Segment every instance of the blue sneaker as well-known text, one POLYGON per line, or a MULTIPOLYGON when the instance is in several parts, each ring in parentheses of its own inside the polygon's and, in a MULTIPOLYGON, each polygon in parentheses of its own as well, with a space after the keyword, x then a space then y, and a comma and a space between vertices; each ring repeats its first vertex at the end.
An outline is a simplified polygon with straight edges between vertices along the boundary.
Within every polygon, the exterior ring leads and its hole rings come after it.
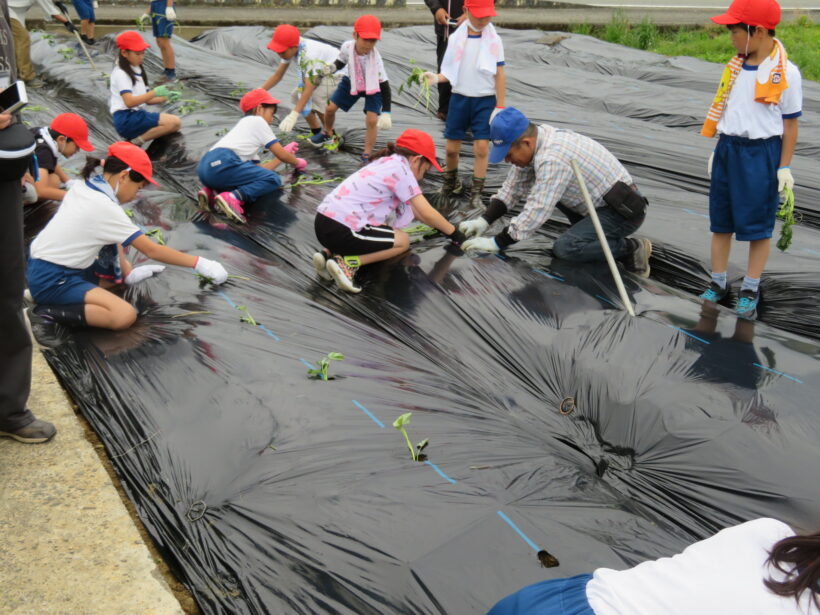
POLYGON ((308 141, 311 145, 317 148, 322 147, 327 141, 331 140, 331 136, 327 135, 322 131, 320 131, 310 137, 308 141))
POLYGON ((698 297, 706 301, 710 301, 714 303, 718 303, 726 297, 729 291, 728 284, 726 288, 723 288, 714 282, 711 282, 709 288, 698 297))
POLYGON ((752 320, 756 319, 757 315, 757 308, 759 301, 759 293, 750 289, 742 289, 739 294, 739 296, 735 310, 737 315, 742 318, 752 320))

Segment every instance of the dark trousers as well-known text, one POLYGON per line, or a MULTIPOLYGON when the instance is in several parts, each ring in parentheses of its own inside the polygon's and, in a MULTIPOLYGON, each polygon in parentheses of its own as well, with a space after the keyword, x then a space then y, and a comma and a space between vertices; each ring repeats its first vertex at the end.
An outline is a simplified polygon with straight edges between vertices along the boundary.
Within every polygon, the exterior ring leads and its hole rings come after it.
MULTIPOLYGON (((605 261, 605 256, 591 219, 587 216, 582 216, 558 203, 558 209, 565 213, 570 221, 571 227, 559 236, 553 245, 553 254, 558 258, 569 261, 580 262, 590 262, 605 261)), ((645 215, 631 220, 626 219, 611 207, 607 206, 596 210, 602 227, 614 259, 620 259, 630 254, 634 250, 634 246, 627 237, 632 234, 644 223, 645 215)))
POLYGON ((0 430, 16 430, 26 426, 34 420, 34 416, 25 407, 29 395, 31 379, 32 345, 22 311, 26 264, 24 249, 22 195, 20 180, 0 183, 0 326, 2 330, 0 337, 0 430))
MULTIPOLYGON (((437 72, 441 72, 441 65, 447 46, 449 39, 445 36, 448 31, 448 29, 436 23, 435 29, 437 40, 436 52, 437 58, 437 72)), ((448 111, 452 88, 450 82, 441 82, 437 85, 439 97, 439 102, 437 111, 446 115, 448 111)), ((449 28, 449 33, 455 32, 455 28, 449 28)))

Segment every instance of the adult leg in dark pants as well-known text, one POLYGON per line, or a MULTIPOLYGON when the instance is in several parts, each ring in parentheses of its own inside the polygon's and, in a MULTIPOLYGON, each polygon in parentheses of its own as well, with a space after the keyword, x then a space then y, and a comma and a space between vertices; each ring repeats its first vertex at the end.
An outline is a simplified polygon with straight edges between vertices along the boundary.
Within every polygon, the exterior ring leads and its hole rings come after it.
POLYGON ((0 338, 0 436, 9 436, 22 442, 31 443, 46 442, 56 433, 54 426, 47 422, 35 419, 34 415, 25 407, 30 391, 31 375, 32 345, 22 310, 25 269, 22 198, 20 180, 0 182, 0 276, 0 320, 3 324, 3 334, 0 338))
MULTIPOLYGON (((441 66, 444 55, 447 48, 448 39, 447 35, 448 31, 451 33, 456 29, 450 29, 437 23, 435 29, 437 40, 436 54, 437 56, 437 72, 441 72, 441 66)), ((439 100, 437 112, 439 115, 440 119, 445 119, 448 112, 452 88, 450 82, 439 82, 437 86, 438 90, 439 100)))
MULTIPOLYGON (((603 249, 598 239, 592 220, 588 216, 575 223, 556 240, 553 246, 553 253, 558 258, 570 261, 581 262, 593 262, 605 260, 603 249)), ((643 223, 644 216, 629 221, 610 207, 603 207, 596 210, 612 254, 616 260, 629 256, 634 252, 637 246, 637 242, 629 238, 643 223)))

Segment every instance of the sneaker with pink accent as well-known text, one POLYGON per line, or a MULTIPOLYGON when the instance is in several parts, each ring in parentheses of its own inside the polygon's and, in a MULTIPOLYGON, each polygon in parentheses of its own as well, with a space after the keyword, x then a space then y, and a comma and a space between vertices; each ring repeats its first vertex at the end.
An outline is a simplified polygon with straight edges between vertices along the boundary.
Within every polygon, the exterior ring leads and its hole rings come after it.
POLYGON ((244 216, 243 202, 232 192, 222 192, 215 197, 214 203, 219 211, 220 211, 228 218, 242 224, 246 223, 246 219, 244 216))
POLYGON ((203 211, 208 212, 212 210, 216 194, 213 190, 206 186, 204 186, 197 192, 197 198, 198 208, 203 211))
POLYGON ((340 288, 346 292, 355 293, 359 293, 362 289, 354 284, 354 279, 360 264, 359 256, 335 256, 331 259, 328 259, 326 265, 327 270, 340 288))

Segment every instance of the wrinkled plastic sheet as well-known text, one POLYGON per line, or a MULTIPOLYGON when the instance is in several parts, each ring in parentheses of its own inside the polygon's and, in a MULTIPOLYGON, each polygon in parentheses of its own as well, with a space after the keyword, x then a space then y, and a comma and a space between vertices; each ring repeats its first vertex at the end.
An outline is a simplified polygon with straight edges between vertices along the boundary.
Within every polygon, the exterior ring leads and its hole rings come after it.
MULTIPOLYGON (((100 436, 149 534, 207 613, 481 613, 503 596, 529 583, 607 566, 621 568, 673 552, 726 526, 759 516, 773 516, 812 531, 820 515, 817 336, 817 184, 818 86, 807 82, 799 152, 793 165, 803 222, 796 227, 793 250, 772 256, 760 323, 737 320, 728 309, 704 310, 694 296, 708 280, 707 140, 694 134, 720 71, 716 65, 624 49, 577 35, 546 46, 540 32, 502 31, 507 51, 508 101, 536 120, 574 128, 603 142, 623 160, 653 205, 642 232, 656 243, 651 280, 624 279, 639 317, 626 316, 604 265, 575 265, 552 259, 548 248, 565 225, 556 220, 503 257, 458 255, 439 237, 416 245, 412 254, 363 270, 365 292, 351 297, 316 277, 311 264, 314 209, 334 183, 288 188, 253 205, 247 226, 236 227, 194 211, 195 162, 237 118, 237 91, 257 85, 272 71, 274 56, 263 48, 269 32, 261 28, 232 28, 209 32, 192 43, 174 39, 186 101, 184 135, 150 147, 161 186, 127 206, 146 229, 161 229, 169 246, 218 259, 239 277, 216 289, 201 287, 189 270, 174 267, 126 292, 142 315, 128 331, 71 330, 34 323, 50 365, 100 436), (414 462, 392 420, 410 411, 412 443, 429 438, 427 463, 414 462), (329 381, 310 380, 306 371, 328 352, 343 352, 345 360, 331 363, 329 381), (561 565, 543 569, 536 555, 547 550, 561 565), (245 306, 260 326, 240 321, 245 306)), ((94 53, 100 72, 70 56, 71 41, 58 35, 50 39, 34 36, 33 55, 49 87, 32 95, 41 110, 26 114, 31 123, 43 124, 57 112, 72 110, 89 119, 97 146, 117 139, 107 111, 106 76, 114 55, 110 38, 94 53)), ((429 69, 434 58, 432 28, 406 28, 384 33, 380 48, 396 91, 410 57, 429 69)), ((302 148, 312 174, 341 178, 355 170, 363 139, 360 115, 338 114, 347 149, 334 155, 302 148)), ((442 147, 441 127, 407 92, 395 97, 394 124, 427 129, 442 147)), ((49 219, 54 204, 27 211, 29 237, 49 219)), ((348 28, 317 28, 308 35, 337 45, 349 35, 348 28)), ((473 216, 460 201, 447 210, 453 221, 473 216)), ((291 74, 273 92, 288 105, 291 74)), ((491 168, 490 191, 503 181, 504 166, 491 168)), ((159 58, 147 55, 149 74, 158 75, 159 58)), ((431 176, 424 187, 432 195, 441 180, 431 176)), ((472 162, 466 147, 463 168, 472 162)))

